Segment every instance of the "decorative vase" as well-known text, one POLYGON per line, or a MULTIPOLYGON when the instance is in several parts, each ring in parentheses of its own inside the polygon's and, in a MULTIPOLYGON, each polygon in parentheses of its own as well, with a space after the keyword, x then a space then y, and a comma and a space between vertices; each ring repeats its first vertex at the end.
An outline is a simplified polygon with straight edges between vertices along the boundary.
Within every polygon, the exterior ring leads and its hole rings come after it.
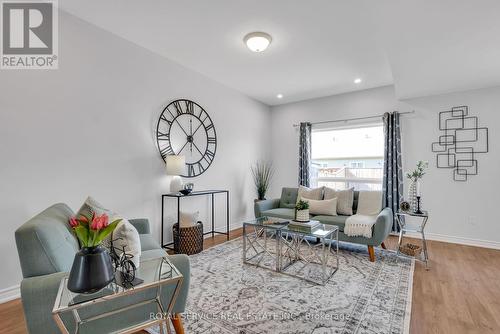
POLYGON ((412 213, 417 211, 417 200, 418 190, 419 184, 418 186, 419 181, 414 181, 412 180, 409 186, 408 193, 408 197, 407 199, 410 205, 412 213))
POLYGON ((295 213, 295 220, 301 222, 308 222, 309 220, 309 209, 306 209, 302 210, 296 210, 295 213))
POLYGON ((99 245, 95 247, 85 247, 75 254, 75 255, 68 281, 68 289, 75 293, 93 293, 97 292, 108 285, 114 278, 114 272, 110 256, 107 250, 99 245))

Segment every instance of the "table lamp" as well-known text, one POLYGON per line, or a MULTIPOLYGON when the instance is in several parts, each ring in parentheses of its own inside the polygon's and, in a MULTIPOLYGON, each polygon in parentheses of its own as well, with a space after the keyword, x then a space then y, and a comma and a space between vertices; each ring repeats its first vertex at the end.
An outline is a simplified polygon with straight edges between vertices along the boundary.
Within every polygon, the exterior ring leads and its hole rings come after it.
POLYGON ((167 175, 173 176, 172 180, 170 184, 170 191, 175 193, 179 192, 182 188, 183 184, 180 175, 184 173, 185 165, 185 156, 169 155, 166 158, 166 171, 167 175))

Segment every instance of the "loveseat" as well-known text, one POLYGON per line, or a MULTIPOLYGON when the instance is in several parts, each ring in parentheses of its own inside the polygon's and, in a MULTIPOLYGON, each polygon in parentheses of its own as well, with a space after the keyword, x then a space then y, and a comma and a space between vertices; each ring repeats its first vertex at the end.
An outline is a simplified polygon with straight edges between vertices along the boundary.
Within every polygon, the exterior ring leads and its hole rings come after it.
MULTIPOLYGON (((52 311, 61 279, 67 275, 71 268, 74 257, 79 248, 78 241, 68 223, 68 219, 76 214, 66 204, 60 203, 48 208, 31 219, 16 230, 15 235, 17 247, 24 279, 21 283, 21 297, 29 334, 35 334, 60 333, 52 317, 52 311)), ((117 325, 121 328, 134 325, 149 319, 151 310, 149 306, 145 305, 99 320, 87 323, 85 332, 100 333, 109 333, 115 331, 117 325)), ((168 258, 179 270, 183 276, 183 281, 173 309, 175 316, 173 320, 177 333, 182 332, 179 314, 184 312, 189 287, 190 273, 189 258, 185 255, 173 255, 168 258)), ((159 258, 167 255, 150 233, 149 223, 147 219, 130 219, 130 223, 138 230, 141 242, 141 261, 150 259, 159 258)), ((83 311, 85 318, 89 316, 132 304, 141 300, 150 299, 151 295, 156 296, 156 289, 147 289, 140 293, 114 299, 83 311)), ((162 289, 161 297, 165 305, 169 301, 173 291, 173 287, 167 287, 162 289)), ((74 332, 74 324, 70 313, 63 319, 70 332, 74 332)))
MULTIPOLYGON (((324 224, 335 225, 339 226, 339 240, 341 241, 365 245, 367 246, 370 259, 373 263, 375 260, 374 246, 376 247, 381 246, 385 248, 384 242, 391 231, 393 224, 393 211, 389 208, 385 208, 378 214, 371 238, 359 237, 351 237, 344 234, 344 228, 346 220, 350 216, 340 215, 335 216, 325 215, 311 215, 311 219, 317 220, 324 224)), ((294 206, 297 201, 298 192, 298 188, 290 188, 284 187, 280 198, 260 201, 256 202, 254 206, 255 216, 260 217, 264 216, 281 218, 293 220, 295 216, 294 206)), ((354 191, 353 213, 356 213, 359 195, 359 191, 354 191)))

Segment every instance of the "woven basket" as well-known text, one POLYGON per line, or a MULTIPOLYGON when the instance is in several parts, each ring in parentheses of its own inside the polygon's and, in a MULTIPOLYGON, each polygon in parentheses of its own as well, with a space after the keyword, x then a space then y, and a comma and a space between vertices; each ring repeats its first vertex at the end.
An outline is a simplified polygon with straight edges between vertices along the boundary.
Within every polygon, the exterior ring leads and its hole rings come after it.
POLYGON ((417 257, 415 256, 419 256, 421 254, 422 248, 421 246, 408 243, 407 243, 404 245, 400 246, 400 252, 407 255, 417 257))
POLYGON ((174 249, 175 253, 180 254, 185 254, 190 255, 200 253, 203 249, 203 224, 199 221, 195 226, 191 227, 187 227, 179 228, 179 224, 177 223, 173 225, 173 233, 174 249))

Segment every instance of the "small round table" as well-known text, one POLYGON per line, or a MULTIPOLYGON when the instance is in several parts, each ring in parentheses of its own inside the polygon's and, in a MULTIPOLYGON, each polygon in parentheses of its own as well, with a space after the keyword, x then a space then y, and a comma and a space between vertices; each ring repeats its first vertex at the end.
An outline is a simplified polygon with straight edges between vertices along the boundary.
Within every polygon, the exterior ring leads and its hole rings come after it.
POLYGON ((425 263, 425 267, 428 271, 428 260, 429 260, 426 242, 424 230, 429 216, 427 211, 423 211, 420 213, 398 211, 395 216, 400 229, 399 234, 397 254, 399 256, 404 256, 400 251, 400 248, 402 243, 403 235, 407 232, 420 233, 422 242, 423 254, 423 258, 413 257, 417 260, 425 263), (416 217, 420 219, 421 224, 414 228, 409 228, 406 223, 404 217, 416 217))

